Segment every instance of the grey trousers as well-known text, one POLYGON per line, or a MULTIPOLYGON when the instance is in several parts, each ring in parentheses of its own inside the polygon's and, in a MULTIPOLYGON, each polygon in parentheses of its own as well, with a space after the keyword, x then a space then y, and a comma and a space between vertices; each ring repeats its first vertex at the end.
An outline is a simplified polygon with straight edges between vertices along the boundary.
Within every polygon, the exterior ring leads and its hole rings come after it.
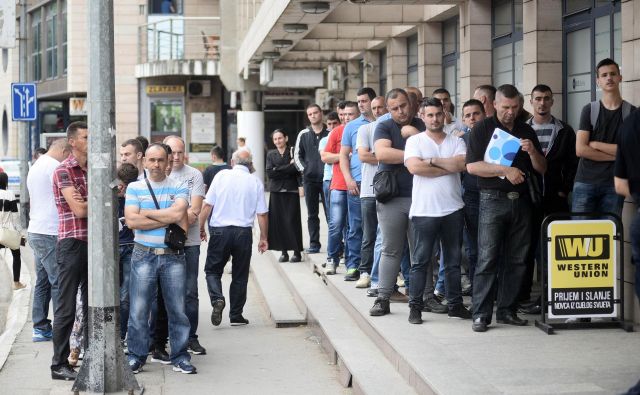
POLYGON ((409 247, 409 251, 413 251, 414 245, 414 236, 411 222, 409 219, 409 211, 411 204, 411 197, 397 197, 385 203, 377 203, 376 206, 379 224, 382 235, 382 244, 380 261, 379 266, 379 280, 378 297, 384 299, 389 299, 394 289, 399 271, 405 243, 408 239, 409 247))

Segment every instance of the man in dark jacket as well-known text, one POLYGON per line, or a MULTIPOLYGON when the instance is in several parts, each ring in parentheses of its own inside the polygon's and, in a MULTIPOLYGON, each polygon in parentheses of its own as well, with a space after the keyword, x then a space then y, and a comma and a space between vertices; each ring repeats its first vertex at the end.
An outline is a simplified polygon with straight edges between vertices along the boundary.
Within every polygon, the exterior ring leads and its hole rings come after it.
POLYGON ((316 104, 312 104, 307 107, 306 112, 311 126, 299 132, 295 145, 294 160, 297 169, 303 174, 303 185, 308 214, 308 230, 310 238, 310 243, 307 253, 318 253, 320 250, 319 220, 318 216, 319 210, 319 201, 322 201, 324 211, 326 216, 327 210, 325 204, 325 198, 323 192, 323 182, 324 164, 321 160, 318 148, 319 142, 323 137, 327 136, 329 132, 323 122, 323 116, 321 108, 316 104))
POLYGON ((541 207, 534 208, 532 212, 532 222, 533 226, 532 241, 526 263, 526 271, 519 295, 519 309, 521 313, 540 314, 540 300, 530 303, 529 301, 533 279, 535 259, 539 258, 539 268, 543 266, 540 257, 537 253, 539 245, 540 228, 543 218, 549 214, 570 211, 568 196, 572 189, 578 163, 575 148, 576 135, 571 126, 556 118, 550 113, 554 102, 550 86, 540 84, 533 88, 530 101, 534 115, 526 122, 533 128, 537 135, 547 162, 547 170, 544 175, 543 190, 543 202, 541 207))

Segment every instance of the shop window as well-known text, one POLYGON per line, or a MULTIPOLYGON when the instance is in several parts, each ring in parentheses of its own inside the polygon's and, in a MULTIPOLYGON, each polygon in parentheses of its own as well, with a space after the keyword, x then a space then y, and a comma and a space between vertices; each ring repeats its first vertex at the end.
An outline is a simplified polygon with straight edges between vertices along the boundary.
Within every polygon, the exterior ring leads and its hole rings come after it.
POLYGON ((42 12, 40 8, 31 14, 31 32, 32 36, 31 45, 31 65, 32 81, 38 81, 42 79, 42 21, 41 16, 42 12))
POLYGON ((493 2, 492 33, 492 71, 493 85, 497 87, 503 84, 512 84, 522 91, 523 50, 522 43, 523 36, 522 31, 522 0, 498 0, 493 2))
POLYGON ((417 34, 411 36, 407 38, 407 78, 408 86, 417 87, 418 85, 418 38, 417 34))
POLYGON ((161 142, 167 136, 174 135, 182 136, 184 112, 184 107, 181 99, 156 99, 151 101, 150 114, 150 142, 161 142))
POLYGON ((604 58, 613 58, 619 65, 624 76, 623 67, 621 60, 621 24, 620 1, 582 0, 564 0, 564 9, 563 25, 564 35, 564 102, 566 103, 563 116, 568 123, 577 129, 582 108, 588 103, 601 98, 602 93, 595 83, 596 74, 595 65, 604 58))

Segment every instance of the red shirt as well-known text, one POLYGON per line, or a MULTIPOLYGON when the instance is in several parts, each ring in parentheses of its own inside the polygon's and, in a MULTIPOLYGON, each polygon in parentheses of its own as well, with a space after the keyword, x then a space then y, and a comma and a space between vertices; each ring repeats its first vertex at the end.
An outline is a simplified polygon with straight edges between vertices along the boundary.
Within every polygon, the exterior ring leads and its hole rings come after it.
MULTIPOLYGON (((341 142, 344 129, 345 125, 343 124, 332 130, 329 136, 325 150, 327 152, 337 154, 340 152, 341 146, 341 142)), ((340 168, 339 162, 335 162, 332 169, 333 173, 331 182, 330 186, 330 190, 339 190, 346 191, 347 189, 346 183, 340 168)))
POLYGON ((67 202, 62 193, 62 189, 69 187, 74 187, 86 201, 88 195, 87 180, 87 175, 73 155, 71 155, 56 168, 53 174, 53 190, 55 203, 58 211, 59 222, 58 231, 58 241, 67 238, 72 238, 84 241, 88 241, 88 233, 87 218, 80 218, 76 217, 67 202))

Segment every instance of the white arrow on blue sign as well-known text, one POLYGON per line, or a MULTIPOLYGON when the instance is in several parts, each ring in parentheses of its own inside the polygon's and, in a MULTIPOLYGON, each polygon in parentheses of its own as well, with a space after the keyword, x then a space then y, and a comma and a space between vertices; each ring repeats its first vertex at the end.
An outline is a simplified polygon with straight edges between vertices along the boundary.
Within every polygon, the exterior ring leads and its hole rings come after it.
POLYGON ((12 109, 12 121, 32 121, 37 119, 37 113, 36 84, 32 83, 11 83, 12 109))

